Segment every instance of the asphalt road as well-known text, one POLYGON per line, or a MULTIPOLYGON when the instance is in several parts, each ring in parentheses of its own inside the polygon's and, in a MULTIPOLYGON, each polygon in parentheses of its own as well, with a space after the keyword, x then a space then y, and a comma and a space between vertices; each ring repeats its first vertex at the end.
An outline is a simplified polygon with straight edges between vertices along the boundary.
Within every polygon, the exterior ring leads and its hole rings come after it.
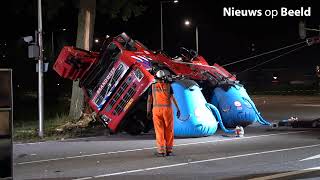
MULTIPOLYGON (((214 136, 199 138, 185 138, 175 139, 175 156, 162 158, 154 157, 155 143, 153 133, 136 136, 131 136, 124 134, 89 138, 26 144, 15 144, 14 149, 14 179, 135 179, 139 180, 144 179, 253 179, 320 179, 320 129, 312 129, 283 127, 274 129, 253 124, 245 129, 245 136, 241 138, 226 135, 219 130, 214 136)), ((320 97, 297 97, 255 96, 254 100, 262 114, 265 118, 275 121, 294 116, 307 120, 315 119, 320 117, 320 97)))
POLYGON ((12 145, 11 138, 7 136, 0 135, 0 178, 12 177, 11 169, 12 169, 11 163, 12 161, 12 155, 11 157, 12 151, 12 145))

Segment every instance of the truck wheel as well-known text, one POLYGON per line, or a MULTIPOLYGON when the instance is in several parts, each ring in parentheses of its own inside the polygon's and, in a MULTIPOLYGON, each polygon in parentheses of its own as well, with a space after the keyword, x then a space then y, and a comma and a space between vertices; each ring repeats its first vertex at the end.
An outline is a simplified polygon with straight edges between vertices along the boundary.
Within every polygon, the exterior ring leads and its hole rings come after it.
POLYGON ((312 122, 312 128, 315 128, 319 127, 319 123, 320 125, 319 120, 316 120, 312 122))
POLYGON ((143 130, 144 133, 148 133, 153 127, 153 121, 151 120, 146 120, 144 124, 145 124, 145 128, 143 130))
POLYGON ((142 121, 140 120, 135 120, 137 121, 133 121, 129 123, 128 123, 125 129, 126 132, 131 135, 137 135, 141 134, 145 127, 142 121))

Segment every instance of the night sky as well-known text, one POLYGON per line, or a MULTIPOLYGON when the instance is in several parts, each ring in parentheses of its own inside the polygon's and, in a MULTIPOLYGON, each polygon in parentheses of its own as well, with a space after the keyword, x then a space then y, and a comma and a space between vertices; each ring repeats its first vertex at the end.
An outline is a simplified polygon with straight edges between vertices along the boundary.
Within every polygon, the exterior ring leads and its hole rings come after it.
MULTIPOLYGON (((199 30, 199 53, 207 59, 210 64, 217 63, 221 65, 298 42, 302 41, 299 36, 298 25, 300 20, 305 21, 308 28, 319 28, 320 22, 320 7, 315 0, 248 1, 242 0, 223 0, 219 1, 199 0, 180 0, 178 4, 170 3, 163 3, 164 49, 173 57, 178 55, 179 46, 195 49, 195 25, 199 30), (274 9, 278 10, 282 7, 293 9, 300 9, 300 7, 311 7, 311 17, 263 17, 223 17, 223 7, 233 7, 237 9, 274 9), (184 24, 185 19, 190 20, 192 25, 187 28, 184 24)), ((5 57, 0 56, 0 67, 12 68, 14 70, 15 84, 24 84, 32 89, 37 83, 34 61, 27 59, 27 48, 21 37, 34 34, 34 30, 37 28, 36 7, 36 1, 12 1, 2 7, 2 23, 8 26, 2 26, 0 51, 5 57)), ((155 50, 160 49, 160 1, 152 0, 146 0, 145 4, 147 8, 143 15, 132 18, 127 22, 123 22, 120 18, 112 19, 101 14, 97 13, 95 27, 95 38, 102 38, 106 35, 115 35, 125 32, 134 39, 138 40, 151 49, 155 50)), ((47 12, 45 2, 43 7, 44 19, 44 31, 46 58, 51 66, 63 45, 75 45, 78 10, 73 6, 72 2, 68 0, 56 16, 48 18, 51 12, 47 12), (54 57, 51 56, 51 31, 54 31, 54 57), (62 31, 65 27, 66 31, 62 31)), ((258 68, 278 68, 285 67, 294 68, 300 67, 312 69, 319 61, 319 44, 306 48, 258 68)), ((268 56, 226 67, 229 71, 239 72, 260 62, 272 58, 280 53, 268 56)), ((49 87, 61 82, 68 83, 57 76, 50 68, 44 78, 49 87)), ((308 32, 306 36, 313 36, 319 34, 315 32, 308 32)), ((94 48, 98 47, 97 43, 94 48)))

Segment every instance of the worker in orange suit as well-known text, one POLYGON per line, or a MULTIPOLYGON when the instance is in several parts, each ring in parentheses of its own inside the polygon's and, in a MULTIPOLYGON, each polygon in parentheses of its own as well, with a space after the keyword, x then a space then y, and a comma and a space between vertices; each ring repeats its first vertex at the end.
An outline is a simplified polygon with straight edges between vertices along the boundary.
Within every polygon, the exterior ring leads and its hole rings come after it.
POLYGON ((170 84, 166 79, 166 74, 164 70, 159 70, 156 74, 156 82, 152 85, 151 89, 151 93, 149 93, 147 107, 147 116, 151 119, 151 106, 152 108, 152 114, 153 122, 156 136, 157 152, 154 154, 159 157, 171 156, 173 151, 174 136, 173 127, 173 112, 171 106, 171 99, 177 108, 177 116, 180 117, 180 110, 174 97, 173 96, 173 92, 170 86, 170 84))

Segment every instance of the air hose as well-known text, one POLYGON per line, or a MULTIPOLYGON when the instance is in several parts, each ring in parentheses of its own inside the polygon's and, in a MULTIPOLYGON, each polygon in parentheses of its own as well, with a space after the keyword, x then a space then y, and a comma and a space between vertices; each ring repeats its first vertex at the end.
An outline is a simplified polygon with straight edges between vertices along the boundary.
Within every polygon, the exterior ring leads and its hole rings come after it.
POLYGON ((259 111, 258 111, 256 107, 250 100, 243 97, 244 101, 245 100, 251 105, 258 117, 258 120, 257 120, 260 124, 265 125, 271 126, 271 123, 266 120, 261 116, 259 111))
POLYGON ((235 133, 235 130, 234 129, 232 130, 227 129, 224 125, 222 121, 222 119, 218 109, 213 105, 209 103, 206 103, 206 106, 211 110, 214 115, 218 120, 220 126, 222 130, 226 133, 235 133))

